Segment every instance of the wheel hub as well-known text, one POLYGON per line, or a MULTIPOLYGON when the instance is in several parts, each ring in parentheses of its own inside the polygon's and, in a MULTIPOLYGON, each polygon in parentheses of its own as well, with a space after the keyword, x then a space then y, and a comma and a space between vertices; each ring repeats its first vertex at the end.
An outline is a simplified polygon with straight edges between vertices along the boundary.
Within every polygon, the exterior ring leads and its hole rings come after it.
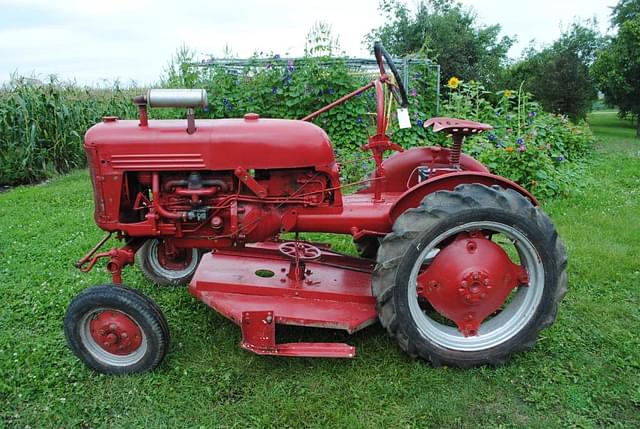
POLYGON ((426 270, 417 277, 417 290, 418 296, 425 298, 441 315, 455 322, 464 337, 478 335, 481 322, 500 309, 513 289, 520 285, 526 285, 528 281, 526 270, 519 265, 513 263, 505 251, 498 245, 478 232, 460 234, 453 242, 439 252, 426 270))
POLYGON ((142 334, 138 325, 126 314, 116 310, 105 310, 95 314, 90 322, 90 332, 93 339, 101 348, 110 353, 118 355, 127 355, 136 351, 140 346, 142 342, 142 334))

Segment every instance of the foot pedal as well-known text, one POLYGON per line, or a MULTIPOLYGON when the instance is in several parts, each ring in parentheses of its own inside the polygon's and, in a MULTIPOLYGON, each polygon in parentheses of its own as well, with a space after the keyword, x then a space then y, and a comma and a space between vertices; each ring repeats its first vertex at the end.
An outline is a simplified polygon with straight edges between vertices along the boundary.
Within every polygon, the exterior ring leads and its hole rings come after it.
POLYGON ((276 344, 275 339, 275 327, 276 323, 273 311, 248 311, 242 313, 241 329, 243 338, 242 339, 241 347, 247 350, 260 355, 270 355, 302 357, 352 358, 356 355, 355 347, 349 345, 344 343, 321 343, 317 342, 309 343, 290 343, 276 344))

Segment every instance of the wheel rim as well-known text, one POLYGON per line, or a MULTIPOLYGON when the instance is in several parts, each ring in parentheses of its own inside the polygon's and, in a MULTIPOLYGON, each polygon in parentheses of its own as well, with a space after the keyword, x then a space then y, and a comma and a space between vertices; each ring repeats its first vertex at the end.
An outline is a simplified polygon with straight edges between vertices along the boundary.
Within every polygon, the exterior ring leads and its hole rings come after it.
POLYGON ((196 269, 198 262, 198 250, 194 248, 190 250, 186 249, 183 257, 171 259, 166 254, 164 244, 159 240, 154 240, 150 243, 148 255, 149 264, 155 273, 169 280, 179 280, 190 275, 196 269))
POLYGON ((420 254, 412 268, 407 289, 410 314, 424 337, 447 349, 462 351, 475 351, 489 349, 507 341, 520 332, 533 317, 542 299, 544 287, 544 268, 536 248, 523 233, 511 226, 496 222, 483 221, 466 223, 451 229, 437 236, 420 254), (478 230, 487 230, 505 235, 513 244, 520 260, 520 264, 526 269, 529 279, 528 287, 519 287, 513 294, 502 310, 494 317, 481 323, 477 336, 466 337, 455 327, 444 324, 426 314, 420 306, 416 294, 417 279, 421 269, 438 250, 438 246, 446 240, 458 234, 478 230))
POLYGON ((141 360, 147 352, 148 346, 148 339, 144 332, 137 322, 127 314, 118 310, 107 308, 97 308, 85 314, 80 321, 80 338, 82 343, 95 360, 104 365, 121 367, 133 365, 141 360))

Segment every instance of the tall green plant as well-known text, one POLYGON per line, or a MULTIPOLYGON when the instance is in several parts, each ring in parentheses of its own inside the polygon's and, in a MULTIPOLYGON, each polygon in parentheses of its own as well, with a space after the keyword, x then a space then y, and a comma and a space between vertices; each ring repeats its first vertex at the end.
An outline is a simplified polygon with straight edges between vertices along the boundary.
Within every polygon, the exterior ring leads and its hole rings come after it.
POLYGON ((536 196, 546 198, 568 192, 575 183, 575 171, 577 166, 588 154, 593 143, 592 133, 585 123, 573 124, 564 116, 544 112, 539 104, 521 87, 517 90, 504 89, 495 93, 488 92, 479 82, 455 82, 450 89, 443 107, 446 115, 470 119, 491 124, 494 129, 469 140, 464 149, 480 160, 493 172, 515 181, 532 190, 536 196))
POLYGON ((48 82, 42 83, 34 79, 16 78, 0 89, 0 184, 13 184, 35 182, 45 179, 54 174, 66 172, 74 168, 84 166, 86 161, 82 145, 82 138, 86 129, 106 115, 116 115, 122 117, 132 117, 136 111, 130 101, 133 94, 129 89, 122 89, 116 84, 110 88, 94 89, 84 88, 58 81, 55 77, 50 77, 48 82))

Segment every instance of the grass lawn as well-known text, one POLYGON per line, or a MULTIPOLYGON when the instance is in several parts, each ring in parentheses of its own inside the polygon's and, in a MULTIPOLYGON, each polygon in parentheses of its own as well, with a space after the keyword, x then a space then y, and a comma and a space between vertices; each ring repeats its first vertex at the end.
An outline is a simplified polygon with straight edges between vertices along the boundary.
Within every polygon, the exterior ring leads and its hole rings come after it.
POLYGON ((377 325, 350 337, 338 332, 291 328, 286 331, 289 340, 347 341, 358 347, 358 358, 347 360, 260 357, 239 349, 240 329, 180 289, 153 287, 136 268, 125 271, 125 283, 143 291, 162 307, 171 328, 172 344, 166 359, 157 371, 139 376, 117 377, 100 375, 86 368, 66 347, 61 324, 67 304, 82 289, 110 279, 102 268, 83 275, 71 265, 103 235, 92 222, 93 203, 87 171, 77 172, 42 185, 16 188, 0 195, 0 371, 0 427, 150 427, 295 427, 437 427, 640 427, 640 141, 633 138, 634 128, 611 113, 596 113, 589 120, 600 139, 593 163, 588 166, 583 184, 568 197, 545 204, 569 249, 570 288, 554 325, 545 331, 533 351, 515 356, 505 367, 464 370, 438 368, 407 358, 377 325))

